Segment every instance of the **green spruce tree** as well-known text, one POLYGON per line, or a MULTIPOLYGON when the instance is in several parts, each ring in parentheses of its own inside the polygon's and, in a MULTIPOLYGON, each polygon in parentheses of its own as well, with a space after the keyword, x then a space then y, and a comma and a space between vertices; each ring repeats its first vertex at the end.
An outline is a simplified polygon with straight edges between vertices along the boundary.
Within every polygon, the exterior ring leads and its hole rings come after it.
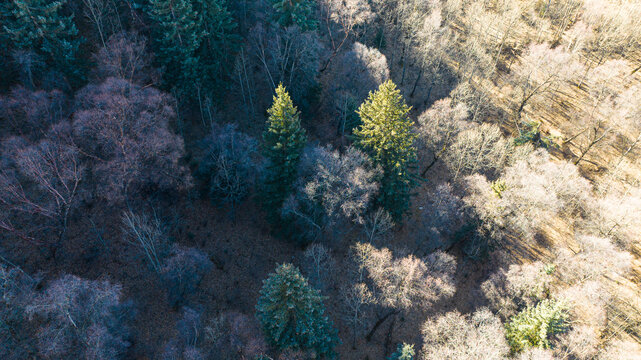
POLYGON ((506 327, 506 337, 510 345, 513 352, 519 352, 531 347, 549 348, 552 336, 567 331, 569 315, 567 306, 562 302, 546 298, 533 307, 528 307, 516 315, 512 317, 506 327))
POLYGON ((325 314, 323 299, 319 291, 311 287, 296 267, 291 264, 282 264, 264 281, 256 308, 259 321, 269 342, 280 349, 290 349, 313 350, 317 355, 327 358, 335 358, 334 348, 338 342, 337 332, 328 318, 325 314))
POLYGON ((4 74, 0 79, 0 88, 8 87, 11 83, 12 77, 10 73, 10 63, 8 60, 10 57, 11 48, 10 47, 10 38, 5 27, 10 19, 11 15, 10 6, 9 8, 10 2, 0 2, 0 58, 5 60, 0 62, 0 74, 4 74))
POLYGON ((199 54, 209 66, 216 67, 209 73, 213 75, 224 74, 225 70, 224 66, 227 65, 232 57, 232 53, 236 48, 240 40, 240 36, 235 33, 237 26, 236 22, 226 5, 226 0, 196 0, 195 4, 197 8, 202 15, 204 30, 206 34, 200 49, 199 54))
POLYGON ((392 360, 413 360, 415 355, 415 352, 414 347, 415 346, 404 343, 398 345, 397 350, 387 359, 392 360))
POLYGON ((411 190, 415 183, 415 177, 413 170, 417 156, 414 144, 416 136, 412 128, 412 121, 408 118, 409 109, 396 85, 390 80, 380 85, 377 91, 369 94, 369 96, 357 112, 361 119, 361 125, 354 131, 357 145, 373 159, 374 163, 380 166, 383 170, 383 176, 381 180, 381 190, 378 202, 385 209, 398 221, 409 206, 411 190))
POLYGON ((73 16, 63 16, 62 11, 68 0, 53 1, 49 0, 11 0, 5 7, 4 13, 8 14, 3 26, 6 36, 11 41, 11 45, 15 49, 32 51, 40 55, 57 70, 66 75, 74 85, 84 80, 84 68, 77 57, 78 49, 82 39, 78 35, 78 31, 73 21, 73 16))
POLYGON ((193 93, 193 81, 198 78, 201 72, 201 63, 197 53, 206 34, 202 22, 202 17, 193 9, 191 0, 149 0, 147 10, 150 17, 155 23, 153 31, 153 41, 158 62, 164 68, 163 81, 166 88, 176 90, 179 96, 185 96, 190 97, 193 93))
POLYGON ((281 25, 286 27, 288 26, 295 25, 299 26, 302 30, 309 30, 314 28, 318 25, 315 19, 315 10, 316 0, 272 0, 274 10, 276 10, 277 20, 281 25))
POLYGON ((203 101, 204 98, 216 99, 224 89, 224 80, 234 51, 240 38, 235 34, 236 23, 231 13, 227 10, 226 0, 149 0, 148 12, 151 19, 155 22, 154 32, 154 42, 158 60, 165 70, 163 78, 165 87, 174 90, 182 99, 203 101))
POLYGON ((267 122, 267 128, 263 134, 264 152, 269 162, 265 182, 265 204, 272 220, 278 219, 279 210, 284 200, 290 193, 296 177, 297 168, 302 150, 306 142, 305 130, 301 127, 300 118, 300 113, 294 105, 284 86, 280 84, 276 89, 276 93, 273 99, 273 104, 267 111, 269 116, 267 122))

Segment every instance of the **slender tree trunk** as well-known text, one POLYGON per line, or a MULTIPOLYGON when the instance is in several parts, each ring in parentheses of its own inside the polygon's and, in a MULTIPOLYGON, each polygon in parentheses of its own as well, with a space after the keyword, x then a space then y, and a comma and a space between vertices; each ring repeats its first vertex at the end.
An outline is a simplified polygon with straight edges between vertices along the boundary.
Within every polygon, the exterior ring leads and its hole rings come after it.
POLYGON ((386 359, 390 354, 391 342, 392 342, 394 327, 395 329, 396 316, 394 316, 391 321, 386 336, 384 344, 384 355, 386 359))
POLYGON ((373 336, 376 331, 384 322, 387 318, 398 313, 400 311, 396 310, 391 310, 391 311, 384 315, 383 317, 379 318, 372 328, 365 337, 368 342, 370 342, 373 336))
POLYGON ((422 77, 424 71, 422 67, 421 68, 414 84, 412 90, 410 94, 410 98, 413 98, 417 87, 422 77))

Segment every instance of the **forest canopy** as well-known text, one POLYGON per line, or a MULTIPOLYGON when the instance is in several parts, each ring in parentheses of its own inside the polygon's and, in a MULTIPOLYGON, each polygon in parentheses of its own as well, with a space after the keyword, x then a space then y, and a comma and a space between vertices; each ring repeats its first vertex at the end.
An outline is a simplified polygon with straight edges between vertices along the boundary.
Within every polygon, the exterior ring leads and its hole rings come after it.
POLYGON ((2 0, 0 6, 0 359, 294 360, 325 359, 456 360, 489 359, 630 360, 641 358, 641 31, 641 2, 634 0, 2 0))

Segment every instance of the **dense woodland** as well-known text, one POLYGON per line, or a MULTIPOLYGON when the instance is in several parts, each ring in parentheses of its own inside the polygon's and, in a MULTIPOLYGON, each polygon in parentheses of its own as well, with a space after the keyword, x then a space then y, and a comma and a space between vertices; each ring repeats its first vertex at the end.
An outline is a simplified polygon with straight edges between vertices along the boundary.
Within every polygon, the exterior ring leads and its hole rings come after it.
POLYGON ((3 0, 0 7, 0 359, 306 360, 311 359, 428 360, 510 359, 641 360, 641 3, 637 0, 3 0))

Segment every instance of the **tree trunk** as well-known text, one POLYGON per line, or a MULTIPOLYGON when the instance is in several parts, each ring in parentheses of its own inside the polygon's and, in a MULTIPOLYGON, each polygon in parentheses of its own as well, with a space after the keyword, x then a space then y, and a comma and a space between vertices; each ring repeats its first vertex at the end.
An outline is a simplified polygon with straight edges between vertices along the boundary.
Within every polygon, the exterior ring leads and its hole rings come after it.
POLYGON ((368 342, 370 342, 374 334, 380 325, 389 317, 398 313, 398 310, 392 310, 386 314, 382 317, 377 320, 373 327, 365 337, 368 342))
POLYGON ((418 75, 413 87, 413 88, 410 94, 410 98, 413 98, 414 95, 416 90, 417 86, 418 85, 423 73, 423 69, 421 68, 418 75))
POLYGON ((384 355, 386 359, 390 354, 390 348, 393 336, 393 332, 395 324, 396 318, 396 316, 394 316, 391 322, 385 339, 384 346, 384 355))

